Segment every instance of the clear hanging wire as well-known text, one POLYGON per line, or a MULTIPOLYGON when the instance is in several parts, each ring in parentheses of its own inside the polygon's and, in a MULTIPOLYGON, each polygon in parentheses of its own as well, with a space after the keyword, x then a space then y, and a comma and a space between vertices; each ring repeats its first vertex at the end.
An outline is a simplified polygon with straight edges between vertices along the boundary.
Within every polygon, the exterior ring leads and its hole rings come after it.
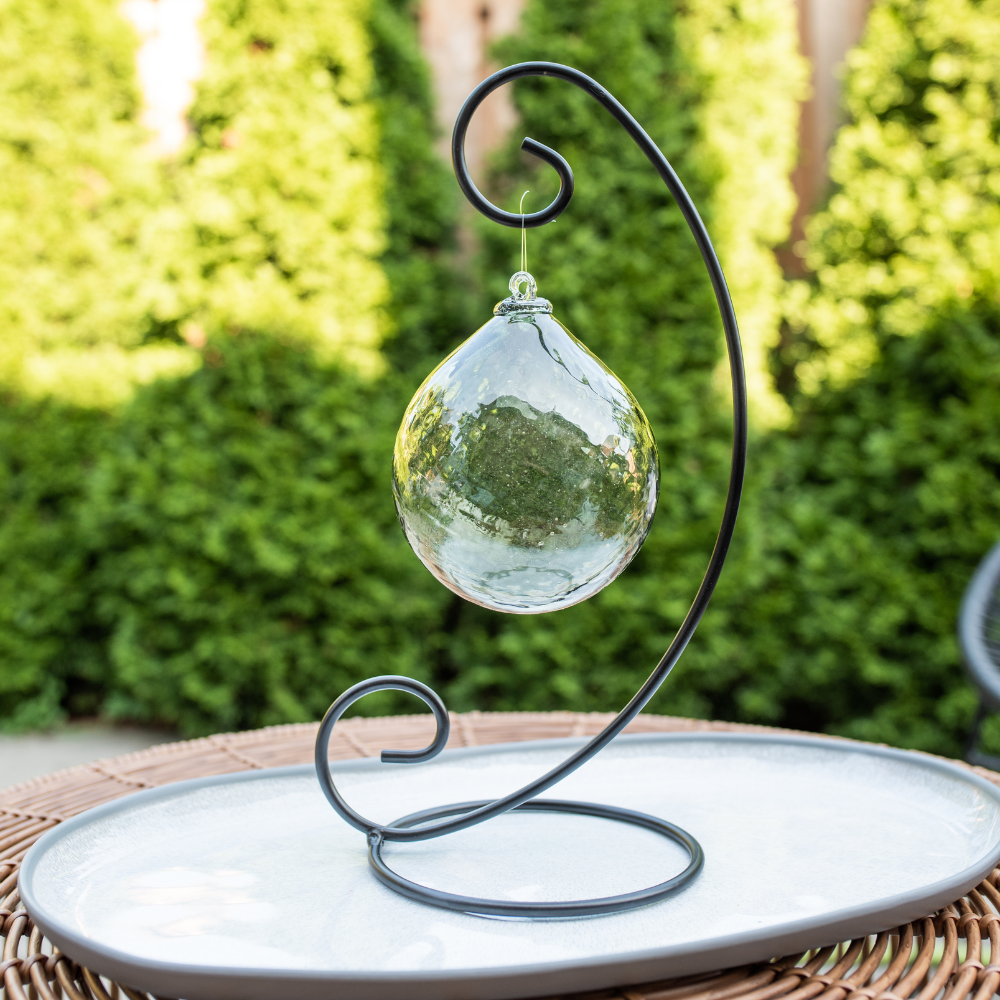
POLYGON ((519 205, 519 209, 521 216, 521 257, 520 272, 527 272, 526 239, 526 230, 524 220, 523 202, 525 197, 531 190, 526 190, 521 197, 519 205))

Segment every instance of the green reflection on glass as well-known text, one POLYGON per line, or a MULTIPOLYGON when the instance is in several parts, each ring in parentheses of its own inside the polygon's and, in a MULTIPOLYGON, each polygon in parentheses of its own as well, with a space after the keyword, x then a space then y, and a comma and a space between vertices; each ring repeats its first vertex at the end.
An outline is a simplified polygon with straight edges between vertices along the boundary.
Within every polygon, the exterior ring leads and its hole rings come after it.
POLYGON ((554 318, 545 314, 496 316, 447 358, 429 376, 408 406, 396 441, 393 482, 398 513, 407 538, 422 561, 441 582, 469 600, 500 611, 537 614, 583 601, 615 578, 637 552, 648 531, 658 495, 658 466, 655 445, 647 419, 625 386, 554 318))

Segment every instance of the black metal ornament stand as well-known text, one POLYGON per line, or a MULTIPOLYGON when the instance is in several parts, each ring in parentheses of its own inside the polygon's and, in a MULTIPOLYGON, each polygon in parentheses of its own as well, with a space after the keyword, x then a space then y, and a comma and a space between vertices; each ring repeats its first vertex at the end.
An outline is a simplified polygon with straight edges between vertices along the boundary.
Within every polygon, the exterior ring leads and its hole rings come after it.
POLYGON ((404 896, 430 905, 472 913, 512 917, 570 917, 617 912, 657 901, 689 884, 703 867, 704 855, 698 842, 687 832, 662 819, 629 810, 593 803, 535 798, 599 753, 632 721, 660 687, 689 642, 707 606, 721 572, 734 531, 745 472, 747 440, 747 410, 745 377, 737 322, 723 273, 706 229, 692 201, 664 155, 627 110, 597 82, 572 67, 546 62, 526 62, 502 69, 485 80, 470 95, 457 117, 452 140, 452 157, 457 180, 467 199, 486 217, 509 227, 537 227, 554 220, 568 205, 575 186, 571 167, 559 153, 527 137, 521 147, 551 165, 560 177, 560 191, 544 210, 523 216, 498 209, 479 192, 468 173, 464 149, 466 131, 476 109, 493 90, 516 79, 535 75, 566 80, 590 94, 614 116, 650 160, 679 206, 700 251, 711 280, 722 319, 732 379, 734 435, 729 487, 720 529, 705 577, 677 634, 651 675, 619 715, 600 733, 555 768, 524 787, 500 799, 451 804, 408 815, 386 826, 359 815, 346 803, 335 786, 329 769, 328 748, 333 727, 348 707, 368 693, 389 689, 410 692, 428 704, 438 725, 434 741, 421 751, 382 750, 381 761, 400 764, 430 761, 444 748, 449 736, 449 718, 442 700, 428 686, 404 676, 381 676, 356 684, 332 704, 319 728, 315 749, 316 772, 326 797, 339 816, 367 836, 371 868, 382 882, 404 896), (409 881, 390 869, 381 855, 385 842, 411 842, 436 838, 462 830, 515 809, 524 812, 557 812, 591 816, 631 824, 656 832, 687 849, 690 861, 684 871, 669 880, 635 892, 594 899, 542 902, 524 902, 470 897, 444 892, 409 881))

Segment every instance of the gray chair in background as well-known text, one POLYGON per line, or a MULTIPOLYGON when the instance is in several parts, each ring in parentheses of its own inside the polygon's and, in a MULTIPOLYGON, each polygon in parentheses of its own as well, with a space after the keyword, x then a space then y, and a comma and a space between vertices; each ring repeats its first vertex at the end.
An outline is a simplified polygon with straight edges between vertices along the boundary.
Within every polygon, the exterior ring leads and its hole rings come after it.
POLYGON ((1000 771, 1000 756, 983 754, 978 751, 979 736, 983 720, 988 713, 1000 711, 1000 543, 996 543, 981 562, 966 590, 959 615, 958 633, 965 662, 969 673, 980 693, 980 704, 975 723, 966 748, 965 759, 970 763, 1000 771))

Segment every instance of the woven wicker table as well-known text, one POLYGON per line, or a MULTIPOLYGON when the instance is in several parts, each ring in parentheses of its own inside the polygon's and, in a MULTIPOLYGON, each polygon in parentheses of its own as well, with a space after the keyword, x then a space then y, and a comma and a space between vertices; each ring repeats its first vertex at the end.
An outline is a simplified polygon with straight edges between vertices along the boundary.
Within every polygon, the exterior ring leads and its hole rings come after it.
MULTIPOLYGON (((96 805, 142 789, 194 777, 311 762, 317 724, 299 724, 169 744, 63 771, 0 791, 0 928, 4 942, 0 966, 7 1000, 54 1000, 61 995, 73 1000, 117 1000, 120 996, 149 1000, 148 995, 108 981, 51 948, 20 905, 17 887, 18 864, 39 835, 63 820, 96 805)), ((925 1000, 988 1000, 1000 984, 1000 941, 1000 867, 979 887, 943 910, 895 930, 755 965, 654 984, 624 984, 619 989, 577 996, 577 1000, 782 1000, 925 1000)), ((539 713, 453 714, 450 746, 466 746, 596 734, 613 717, 609 714, 539 713)), ((430 742, 434 725, 429 715, 345 720, 336 727, 330 748, 331 760, 378 755, 382 747, 417 748, 430 742)), ((642 715, 626 730, 633 733, 693 731, 759 731, 763 728, 642 715)), ((1000 774, 976 768, 980 774, 1000 786, 1000 774)))

